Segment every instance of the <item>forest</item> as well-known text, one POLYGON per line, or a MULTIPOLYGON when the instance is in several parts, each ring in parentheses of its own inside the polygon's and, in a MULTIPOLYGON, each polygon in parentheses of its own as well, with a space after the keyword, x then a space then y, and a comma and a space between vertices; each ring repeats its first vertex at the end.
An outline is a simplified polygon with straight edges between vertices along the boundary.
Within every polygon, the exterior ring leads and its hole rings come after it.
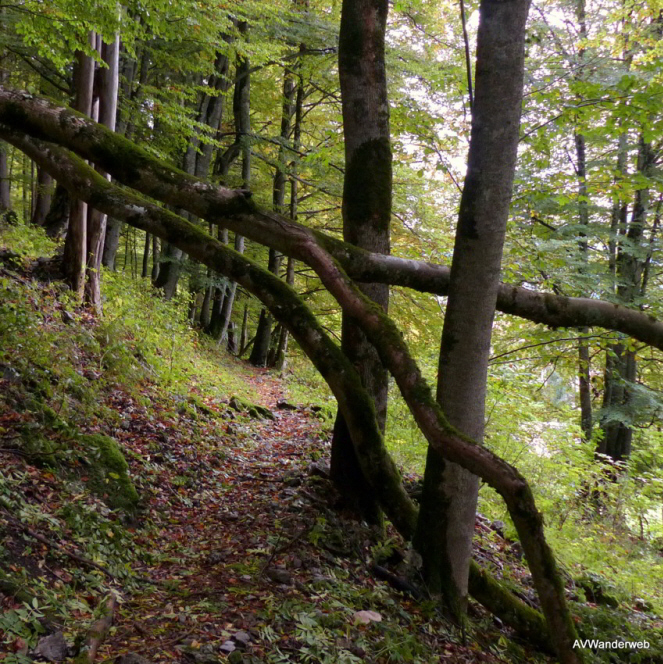
POLYGON ((663 6, 659 0, 271 0, 5 0, 0 12, 0 661, 141 664, 463 662, 663 662, 663 354, 662 238, 663 190, 663 6))

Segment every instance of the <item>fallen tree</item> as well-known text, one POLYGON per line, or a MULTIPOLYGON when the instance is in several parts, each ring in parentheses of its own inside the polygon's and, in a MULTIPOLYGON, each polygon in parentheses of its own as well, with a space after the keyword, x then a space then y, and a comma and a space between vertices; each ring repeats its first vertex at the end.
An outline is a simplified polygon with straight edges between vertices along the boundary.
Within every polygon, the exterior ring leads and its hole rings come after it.
MULTIPOLYGON (((130 191, 109 183, 82 160, 61 149, 27 137, 24 132, 0 126, 0 135, 26 153, 78 196, 100 211, 125 219, 128 223, 172 242, 198 260, 236 281, 263 301, 277 319, 288 328, 330 386, 349 425, 358 457, 387 514, 401 532, 411 537, 416 520, 416 511, 403 489, 397 472, 386 451, 376 423, 374 407, 352 366, 291 288, 272 275, 212 238, 199 228, 130 191)), ((581 662, 581 656, 573 650, 575 631, 564 597, 564 591, 553 555, 545 540, 542 520, 527 482, 519 472, 487 449, 459 433, 449 424, 393 321, 376 305, 363 295, 334 258, 302 227, 297 227, 291 244, 316 272, 324 285, 375 346, 382 361, 392 374, 419 427, 429 442, 442 456, 479 476, 503 497, 520 537, 549 628, 550 637, 561 662, 581 662)), ((168 169, 171 174, 170 187, 164 179, 149 180, 147 185, 137 177, 133 183, 135 188, 144 187, 154 197, 166 202, 175 187, 177 171, 168 169)), ((245 193, 220 189, 220 201, 239 210, 232 219, 244 217, 245 193)), ((197 180, 189 183, 192 189, 212 194, 216 187, 197 180)), ((198 200, 177 205, 206 218, 198 200)), ((253 210, 252 214, 274 220, 273 216, 253 210)), ((155 168, 168 168, 157 161, 155 168)))
MULTIPOLYGON (((450 269, 442 265, 368 252, 321 232, 310 229, 281 215, 263 210, 253 203, 249 192, 209 184, 157 159, 130 141, 70 109, 46 98, 0 86, 0 122, 10 129, 66 147, 111 174, 115 180, 174 207, 184 209, 197 216, 299 260, 307 262, 303 244, 314 242, 336 259, 353 281, 383 283, 443 296, 448 292, 450 269)), ((642 312, 610 302, 591 298, 566 297, 501 283, 497 298, 497 309, 502 312, 551 327, 598 327, 626 334, 643 343, 663 350, 663 323, 642 312)))

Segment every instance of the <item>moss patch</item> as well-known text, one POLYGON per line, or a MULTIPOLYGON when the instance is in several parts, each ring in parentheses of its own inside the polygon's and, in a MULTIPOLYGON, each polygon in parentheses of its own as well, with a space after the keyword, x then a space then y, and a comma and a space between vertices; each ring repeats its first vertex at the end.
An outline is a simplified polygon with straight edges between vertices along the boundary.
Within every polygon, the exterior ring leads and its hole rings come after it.
POLYGON ((110 507, 133 512, 139 505, 139 495, 129 476, 127 463, 124 454, 116 441, 108 436, 96 434, 78 436, 78 440, 83 450, 84 455, 89 465, 88 472, 89 479, 88 486, 93 492, 104 499, 110 507))

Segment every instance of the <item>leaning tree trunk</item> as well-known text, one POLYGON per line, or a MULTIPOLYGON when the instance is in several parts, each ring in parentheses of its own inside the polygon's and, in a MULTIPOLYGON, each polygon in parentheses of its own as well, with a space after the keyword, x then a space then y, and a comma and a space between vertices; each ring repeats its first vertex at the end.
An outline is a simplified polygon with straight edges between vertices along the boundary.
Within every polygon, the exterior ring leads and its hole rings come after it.
MULTIPOLYGON (((439 361, 437 399, 451 425, 476 441, 482 442, 484 429, 484 407, 491 334, 500 277, 501 262, 516 162, 523 88, 525 27, 529 6, 529 0, 515 0, 506 4, 495 0, 481 0, 477 42, 475 91, 467 172, 461 199, 439 361)), ((443 597, 452 616, 462 622, 465 613, 479 478, 460 466, 445 459, 439 451, 429 446, 415 545, 422 556, 424 577, 430 591, 443 597)))
MULTIPOLYGON (((345 169, 343 199, 343 234, 346 241, 364 249, 383 254, 389 254, 392 187, 392 157, 390 143, 389 112, 385 63, 385 34, 388 9, 388 0, 344 0, 342 7, 338 57, 342 104, 345 147, 345 169)), ((346 422, 339 410, 335 421, 331 457, 331 476, 335 485, 353 510, 368 522, 381 523, 381 514, 375 496, 360 467, 346 422)), ((344 313, 342 321, 342 349, 358 370, 365 388, 373 399, 380 429, 385 430, 388 389, 388 375, 374 348, 352 320, 344 313)), ((360 289, 386 312, 389 304, 389 287, 383 284, 363 284, 360 289)))

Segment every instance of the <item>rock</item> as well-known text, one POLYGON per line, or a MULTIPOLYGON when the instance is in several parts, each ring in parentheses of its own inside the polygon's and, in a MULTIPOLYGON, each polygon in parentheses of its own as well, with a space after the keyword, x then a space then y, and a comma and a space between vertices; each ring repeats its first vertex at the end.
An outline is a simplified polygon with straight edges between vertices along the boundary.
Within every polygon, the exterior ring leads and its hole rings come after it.
POLYGON ((70 324, 75 322, 75 319, 74 315, 69 312, 68 311, 63 309, 61 313, 61 317, 64 323, 66 324, 70 324))
POLYGON ((653 605, 645 599, 641 598, 636 598, 634 603, 637 610, 644 612, 653 612, 653 605))
POLYGON ((309 467, 308 471, 310 476, 318 476, 324 479, 330 479, 330 466, 322 462, 313 462, 309 467))
POLYGON ((369 624, 372 622, 382 622, 382 616, 377 612, 369 610, 362 610, 364 611, 359 611, 353 614, 353 619, 355 623, 369 624))
POLYGON ((504 529, 506 524, 502 521, 500 520, 496 520, 491 523, 491 528, 501 536, 504 537, 504 529))
POLYGON ((244 631, 239 631, 234 634, 232 638, 235 643, 240 647, 247 647, 251 639, 250 635, 244 631))
POLYGON ((215 551, 210 553, 207 559, 207 564, 212 565, 216 565, 222 562, 227 558, 225 552, 219 551, 215 551))
POLYGON ((315 585, 324 585, 334 583, 332 578, 322 575, 317 574, 312 576, 311 580, 311 584, 315 585))
POLYGON ((278 409, 291 410, 297 410, 297 406, 288 402, 284 400, 279 400, 276 405, 278 409))
POLYGON ((221 645, 219 649, 222 653, 229 654, 235 651, 236 650, 236 646, 234 642, 230 640, 229 640, 227 641, 226 641, 221 645))
POLYGON ((145 658, 135 653, 127 653, 127 654, 120 656, 115 659, 115 664, 151 664, 151 662, 145 658))
POLYGON ((242 664, 245 662, 244 657, 240 651, 237 650, 229 654, 227 661, 231 664, 242 664))
POLYGON ((36 654, 50 662, 62 662, 68 657, 68 647, 62 632, 58 631, 39 640, 37 647, 34 652, 36 654))
POLYGON ((293 583, 292 576, 286 570, 277 568, 269 568, 266 572, 267 577, 271 580, 277 583, 285 585, 292 585, 293 583))

